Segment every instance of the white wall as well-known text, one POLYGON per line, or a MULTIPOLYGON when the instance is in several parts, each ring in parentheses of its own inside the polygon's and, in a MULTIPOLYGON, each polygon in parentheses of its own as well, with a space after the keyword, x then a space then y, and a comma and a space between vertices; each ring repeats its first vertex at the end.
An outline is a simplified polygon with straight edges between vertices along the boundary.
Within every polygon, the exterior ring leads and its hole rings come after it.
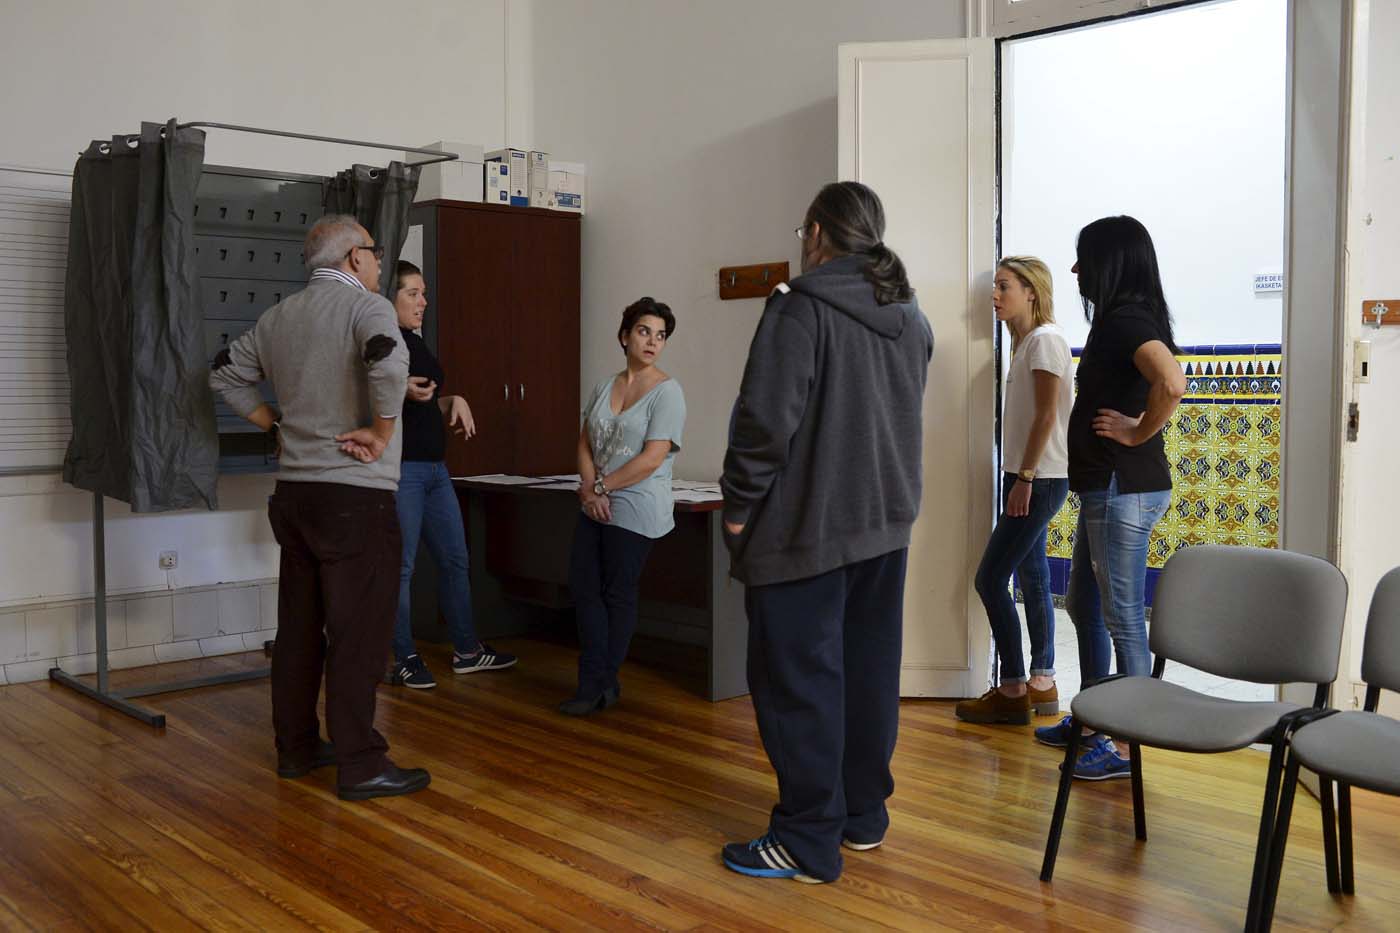
MULTIPOLYGON (((154 0, 115 4, 93 0, 57 0, 49 4, 9 3, 0 17, 0 125, 5 127, 0 164, 68 170, 89 140, 137 130, 141 120, 216 121, 400 144, 459 138, 497 146, 505 136, 506 0, 405 0, 391 6, 360 0, 283 3, 264 0, 204 4, 154 0)), ((275 578, 277 552, 264 516, 270 478, 233 477, 220 482, 221 510, 133 517, 118 502, 108 504, 108 586, 113 593, 275 578), (157 552, 178 548, 180 568, 168 575, 156 567, 157 552)), ((0 608, 91 593, 91 497, 47 477, 0 478, 0 608)), ((208 163, 325 174, 357 161, 381 162, 393 153, 210 130, 206 156, 208 163)))
MULTIPOLYGON (((1372 382, 1357 389, 1362 416, 1358 440, 1348 451, 1345 525, 1347 564, 1356 634, 1352 637, 1352 675, 1359 678, 1365 614, 1377 581, 1385 572, 1400 564, 1400 551, 1395 544, 1395 529, 1400 526, 1400 485, 1395 482, 1396 464, 1400 462, 1400 419, 1394 408, 1400 396, 1400 327, 1361 330, 1359 336, 1372 342, 1372 382)), ((1367 60, 1364 152, 1353 155, 1364 175, 1359 210, 1363 232, 1359 246, 1361 298, 1400 299, 1400 268, 1395 261, 1400 252, 1400 127, 1395 118, 1392 93, 1400 84, 1400 4, 1380 0, 1370 3, 1370 37, 1367 60)), ((1348 306, 1347 314, 1357 314, 1360 309, 1348 306)))
MULTIPOLYGON (((0 97, 0 123, 6 130, 0 162, 37 167, 69 169, 89 140, 137 130, 141 120, 213 121, 391 143, 460 139, 496 145, 504 135, 504 0, 404 0, 388 6, 368 0, 241 0, 237 3, 189 3, 178 0, 137 0, 116 4, 99 0, 56 0, 50 3, 6 3, 0 33, 0 74, 7 90, 0 97)), ((330 147, 317 143, 210 130, 207 162, 326 174, 355 161, 384 160, 384 151, 330 147)))
POLYGON ((818 188, 836 176, 836 46, 843 41, 954 37, 963 35, 964 0, 880 0, 858 4, 813 4, 809 0, 608 2, 593 0, 552 0, 535 6, 533 18, 534 139, 515 140, 588 165, 588 208, 583 227, 583 299, 581 380, 586 388, 623 363, 614 338, 622 307, 644 294, 669 302, 677 314, 677 333, 660 363, 685 389, 689 409, 685 440, 675 471, 681 478, 714 479, 721 469, 728 420, 751 336, 762 308, 761 299, 719 302, 715 275, 720 266, 789 259, 797 273, 798 246, 792 232, 818 188))
POLYGON ((1254 274, 1282 270, 1286 1, 1282 0, 1232 0, 1228 2, 1008 43, 1003 48, 1003 254, 1036 254, 1048 262, 1056 281, 1057 316, 1077 347, 1088 333, 1071 268, 1077 231, 1105 214, 1128 214, 1139 218, 1153 235, 1180 345, 1280 343, 1282 323, 1282 296, 1256 297, 1251 289, 1254 274))

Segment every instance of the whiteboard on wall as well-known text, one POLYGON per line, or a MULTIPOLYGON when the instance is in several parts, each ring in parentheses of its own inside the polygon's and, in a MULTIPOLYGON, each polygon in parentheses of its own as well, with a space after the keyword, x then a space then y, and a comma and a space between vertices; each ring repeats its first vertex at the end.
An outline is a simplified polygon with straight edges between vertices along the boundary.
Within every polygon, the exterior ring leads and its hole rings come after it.
POLYGON ((0 470, 53 468, 61 465, 71 431, 63 306, 69 220, 71 175, 0 167, 0 470))

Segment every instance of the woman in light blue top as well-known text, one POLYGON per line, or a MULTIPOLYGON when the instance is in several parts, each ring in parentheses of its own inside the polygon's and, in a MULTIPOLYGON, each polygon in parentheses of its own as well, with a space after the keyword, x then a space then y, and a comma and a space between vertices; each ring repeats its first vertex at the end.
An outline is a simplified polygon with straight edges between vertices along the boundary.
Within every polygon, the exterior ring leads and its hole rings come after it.
POLYGON ((599 382, 585 404, 578 448, 581 512, 573 543, 569 584, 575 602, 580 646, 578 686, 575 696, 559 705, 560 713, 584 716, 617 703, 620 692, 618 672, 636 626, 639 577, 653 542, 673 529, 672 463, 681 443, 686 407, 680 385, 655 365, 676 325, 669 306, 645 297, 625 308, 617 337, 628 362, 624 370, 599 382))

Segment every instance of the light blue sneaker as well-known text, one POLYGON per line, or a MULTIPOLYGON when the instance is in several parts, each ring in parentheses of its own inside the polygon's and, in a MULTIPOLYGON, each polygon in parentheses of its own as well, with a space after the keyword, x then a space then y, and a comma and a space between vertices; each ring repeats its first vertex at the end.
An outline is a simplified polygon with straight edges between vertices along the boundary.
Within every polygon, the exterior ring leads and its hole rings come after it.
POLYGON ((1088 739, 1087 750, 1076 760, 1073 776, 1078 779, 1095 781, 1131 777, 1131 762, 1118 755, 1115 744, 1107 736, 1097 735, 1088 739))
POLYGON ((1058 748, 1064 748, 1069 744, 1071 715, 1065 715, 1056 725, 1039 727, 1034 730, 1036 740, 1046 745, 1058 748))

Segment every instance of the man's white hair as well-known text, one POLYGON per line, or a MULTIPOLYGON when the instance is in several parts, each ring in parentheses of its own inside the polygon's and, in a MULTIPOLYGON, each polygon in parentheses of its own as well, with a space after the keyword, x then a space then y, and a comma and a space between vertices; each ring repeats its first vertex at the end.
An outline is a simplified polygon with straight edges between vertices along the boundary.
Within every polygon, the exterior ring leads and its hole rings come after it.
POLYGON ((358 221, 352 216, 341 214, 330 214, 322 217, 312 226, 306 237, 304 248, 307 269, 312 272, 320 269, 339 265, 353 248, 364 245, 364 235, 358 221))

